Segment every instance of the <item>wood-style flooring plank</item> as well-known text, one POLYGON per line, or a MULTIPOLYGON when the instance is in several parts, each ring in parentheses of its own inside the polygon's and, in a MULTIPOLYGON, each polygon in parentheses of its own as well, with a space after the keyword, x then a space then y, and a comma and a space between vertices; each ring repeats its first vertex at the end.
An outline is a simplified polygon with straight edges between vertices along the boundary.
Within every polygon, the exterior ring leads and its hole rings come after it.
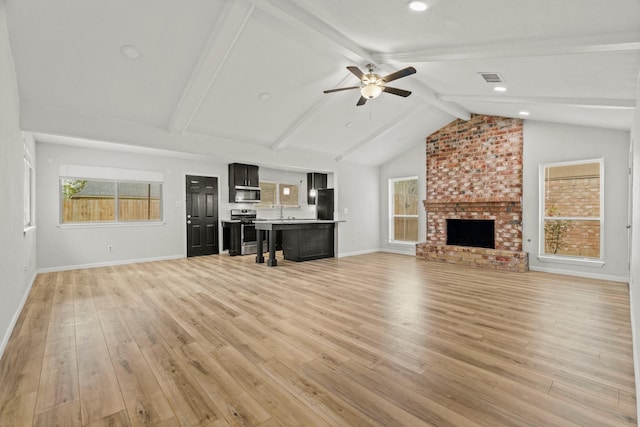
POLYGON ((175 356, 180 360, 202 388, 210 399, 223 414, 228 424, 234 426, 253 426, 265 421, 270 418, 270 414, 249 394, 239 384, 217 361, 201 347, 196 342, 182 347, 175 356))
POLYGON ((152 426, 169 419, 174 418, 175 414, 160 387, 158 382, 139 348, 135 342, 129 342, 120 344, 109 349, 116 375, 132 425, 137 426, 152 426))
POLYGON ((0 403, 0 426, 27 426, 32 424, 34 416, 37 393, 36 391, 30 393, 19 395, 13 398, 0 403))
POLYGON ((39 427, 78 427, 83 426, 80 407, 80 400, 75 400, 64 405, 58 406, 45 412, 38 414, 33 425, 39 427))
POLYGON ((142 351, 161 388, 174 411, 180 423, 186 425, 195 425, 210 426, 217 420, 224 418, 222 414, 187 370, 179 361, 167 344, 159 343, 150 347, 144 347, 142 351))
POLYGON ((0 366, 0 407, 4 401, 33 392, 37 391, 41 372, 44 355, 45 341, 45 332, 38 332, 27 335, 13 335, 6 347, 0 366))
POLYGON ((37 415, 59 406, 64 405, 70 402, 79 401, 80 398, 79 391, 78 366, 75 346, 74 348, 61 351, 56 351, 45 357, 42 364, 42 372, 39 384, 36 411, 37 415))

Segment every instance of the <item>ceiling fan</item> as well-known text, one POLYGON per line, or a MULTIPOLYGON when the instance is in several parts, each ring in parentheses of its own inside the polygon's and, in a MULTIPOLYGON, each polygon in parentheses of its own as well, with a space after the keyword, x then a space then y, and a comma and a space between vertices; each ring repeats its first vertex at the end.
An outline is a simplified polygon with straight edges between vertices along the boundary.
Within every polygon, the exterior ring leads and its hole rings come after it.
POLYGON ((368 74, 363 73, 357 66, 350 66, 345 67, 360 80, 361 84, 357 86, 333 89, 323 91, 323 94, 354 89, 360 89, 361 96, 356 105, 359 106, 364 105, 368 99, 372 99, 377 97, 383 92, 385 92, 404 97, 408 97, 411 93, 410 91, 386 86, 386 83, 417 73, 415 67, 408 67, 394 72, 383 77, 373 72, 376 68, 374 64, 367 64, 368 74))

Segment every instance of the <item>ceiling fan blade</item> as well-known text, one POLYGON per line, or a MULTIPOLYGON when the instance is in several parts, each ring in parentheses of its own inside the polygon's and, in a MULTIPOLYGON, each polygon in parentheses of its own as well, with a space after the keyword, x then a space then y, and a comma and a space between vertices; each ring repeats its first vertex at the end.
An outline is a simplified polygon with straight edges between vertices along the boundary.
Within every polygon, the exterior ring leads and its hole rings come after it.
POLYGON ((353 87, 338 88, 336 89, 324 90, 323 93, 330 93, 342 91, 347 90, 358 89, 361 87, 359 86, 351 86, 353 87))
POLYGON ((383 89, 383 91, 389 93, 400 96, 405 97, 407 97, 413 92, 405 90, 386 86, 383 89))
POLYGON ((409 67, 402 69, 387 75, 381 79, 386 82, 390 82, 397 79, 416 73, 416 69, 413 67, 409 67))
POLYGON ((347 66, 346 68, 360 80, 362 80, 363 79, 365 75, 364 74, 358 67, 354 66, 347 66))
POLYGON ((362 96, 361 96, 356 105, 356 106, 360 106, 365 104, 367 100, 367 98, 366 98, 362 96))

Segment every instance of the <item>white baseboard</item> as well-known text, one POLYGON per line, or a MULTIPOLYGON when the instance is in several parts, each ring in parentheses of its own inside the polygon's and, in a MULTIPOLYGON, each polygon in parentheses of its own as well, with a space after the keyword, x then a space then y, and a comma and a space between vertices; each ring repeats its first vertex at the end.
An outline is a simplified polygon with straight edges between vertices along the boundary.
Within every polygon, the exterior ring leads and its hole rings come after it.
POLYGON ((376 249, 367 250, 351 252, 343 253, 338 253, 337 256, 339 258, 368 254, 373 253, 381 252, 381 251, 380 247, 376 249))
POLYGON ((95 263, 75 265, 55 267, 51 267, 38 269, 38 273, 43 273, 64 271, 71 270, 94 268, 103 267, 122 265, 141 263, 148 262, 169 260, 176 259, 185 258, 185 255, 181 254, 177 255, 174 255, 159 257, 140 259, 130 259, 124 260, 95 263))
POLYGON ((603 280, 619 282, 628 283, 629 281, 629 276, 617 276, 611 275, 597 274, 559 269, 550 268, 534 266, 529 266, 529 269, 532 271, 544 272, 558 274, 589 278, 603 280))
POLYGON ((31 278, 29 284, 26 289, 17 310, 16 311, 13 316, 10 324, 0 344, 0 359, 3 355, 14 328, 27 300, 36 277, 38 273, 34 273, 31 278))

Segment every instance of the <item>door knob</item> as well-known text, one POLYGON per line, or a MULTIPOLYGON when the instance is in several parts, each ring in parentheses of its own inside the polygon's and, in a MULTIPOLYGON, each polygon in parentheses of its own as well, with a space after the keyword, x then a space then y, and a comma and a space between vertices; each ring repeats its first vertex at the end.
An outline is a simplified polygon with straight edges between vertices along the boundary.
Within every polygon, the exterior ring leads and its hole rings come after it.
POLYGON ((191 221, 189 220, 188 219, 187 224, 191 224, 191 221))
POLYGON ((190 219, 191 217, 191 215, 187 215, 187 219, 190 219))

